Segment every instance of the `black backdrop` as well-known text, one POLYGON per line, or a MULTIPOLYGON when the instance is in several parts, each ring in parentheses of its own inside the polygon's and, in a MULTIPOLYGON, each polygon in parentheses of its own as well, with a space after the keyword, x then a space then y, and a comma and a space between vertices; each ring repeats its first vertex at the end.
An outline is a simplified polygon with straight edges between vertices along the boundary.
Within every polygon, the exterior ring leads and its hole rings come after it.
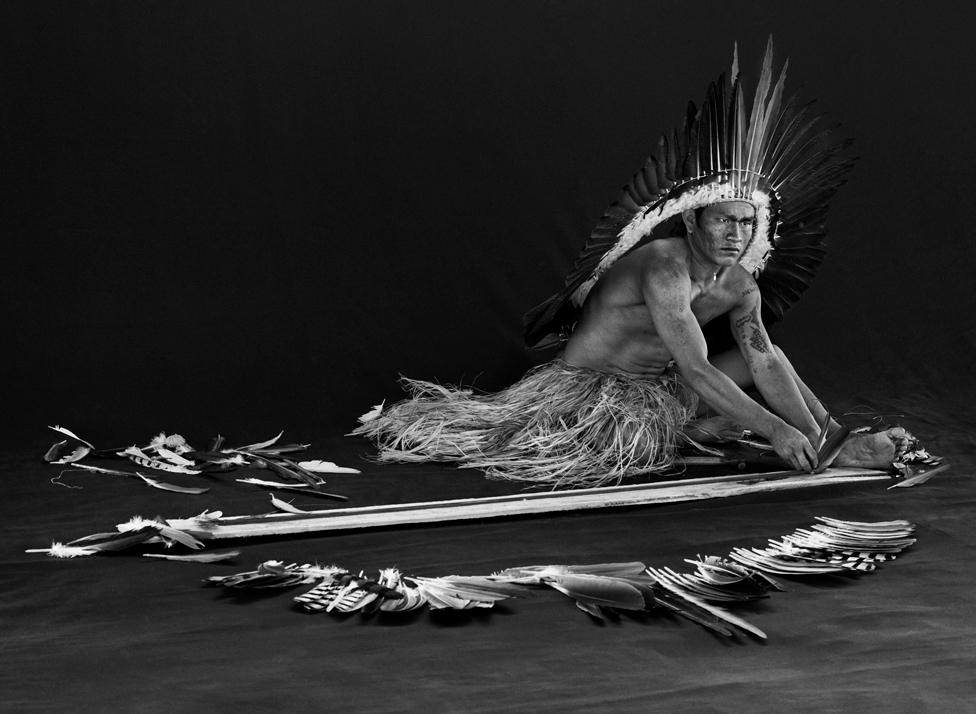
POLYGON ((0 435, 17 441, 1 450, 0 689, 10 710, 163 712, 345 709, 511 711, 960 711, 972 707, 976 597, 973 593, 974 318, 972 41, 969 23, 945 2, 482 2, 32 2, 0 2, 0 315, 4 329, 0 435), (273 436, 313 442, 309 455, 364 469, 362 476, 329 476, 330 489, 350 496, 349 505, 478 495, 499 484, 437 465, 376 465, 362 459, 369 445, 340 437, 371 404, 397 395, 397 374, 502 387, 530 364, 520 342, 520 314, 557 288, 589 229, 656 140, 729 64, 733 39, 740 42, 743 70, 754 71, 769 33, 791 62, 791 79, 856 138, 861 161, 831 209, 832 248, 814 286, 773 334, 835 410, 896 414, 953 467, 922 488, 888 490, 876 482, 723 500, 241 543, 238 563, 204 568, 129 555, 59 561, 21 551, 107 529, 133 515, 187 516, 207 508, 237 515, 267 510, 267 496, 221 477, 201 496, 162 492, 125 479, 59 473, 38 458, 53 438, 44 425, 61 422, 101 446, 141 443, 158 430, 183 432, 196 445, 219 430, 234 444, 273 436), (419 614, 408 623, 301 617, 285 595, 243 603, 198 585, 202 577, 247 569, 268 558, 437 575, 486 573, 523 563, 593 563, 636 559, 686 570, 681 558, 758 544, 810 522, 818 513, 861 522, 905 518, 920 524, 918 546, 871 579, 790 582, 788 590, 741 613, 770 634, 768 646, 746 639, 722 642, 691 624, 656 615, 601 625, 545 595, 467 618, 419 614))
POLYGON ((972 398, 974 223, 973 55, 968 26, 948 3, 864 2, 551 2, 432 2, 5 2, 0 7, 0 209, 6 434, 34 433, 57 421, 93 438, 137 439, 161 429, 200 434, 297 430, 302 438, 346 430, 369 405, 397 395, 397 374, 496 388, 514 379, 529 363, 520 340, 520 314, 557 288, 589 229, 656 140, 729 64, 734 39, 753 78, 768 34, 791 60, 791 87, 800 87, 855 137, 861 161, 831 209, 832 249, 816 283, 774 336, 827 396, 885 395, 906 404, 933 399, 947 410, 972 398))

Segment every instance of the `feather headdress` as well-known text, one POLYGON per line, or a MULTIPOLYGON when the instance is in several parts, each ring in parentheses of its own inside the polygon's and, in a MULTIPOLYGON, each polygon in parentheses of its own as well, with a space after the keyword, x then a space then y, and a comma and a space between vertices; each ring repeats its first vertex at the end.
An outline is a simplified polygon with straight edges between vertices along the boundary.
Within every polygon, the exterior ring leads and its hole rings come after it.
POLYGON ((783 98, 787 61, 774 79, 772 42, 770 38, 752 105, 747 112, 735 51, 731 72, 709 86, 704 104, 699 110, 691 102, 681 128, 660 137, 655 155, 651 155, 596 225, 562 290, 528 312, 524 318, 526 343, 533 347, 548 335, 568 332, 591 289, 612 264, 647 238, 666 236, 682 212, 729 200, 749 201, 757 209, 753 237, 740 258, 740 264, 757 277, 763 298, 764 317, 769 323, 780 319, 808 286, 824 255, 826 205, 855 161, 844 153, 851 140, 834 141, 808 103, 802 105, 797 96, 783 98))

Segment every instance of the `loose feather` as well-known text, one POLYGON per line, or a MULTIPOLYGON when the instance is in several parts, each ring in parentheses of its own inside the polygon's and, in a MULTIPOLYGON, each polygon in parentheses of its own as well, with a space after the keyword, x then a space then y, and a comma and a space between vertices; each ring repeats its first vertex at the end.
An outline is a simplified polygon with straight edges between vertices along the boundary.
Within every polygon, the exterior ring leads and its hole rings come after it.
POLYGON ((148 485, 161 490, 193 495, 199 495, 208 492, 210 488, 188 487, 180 486, 156 480, 139 473, 135 473, 136 477, 137 476, 148 485))
POLYGON ((71 464, 79 461, 91 452, 91 448, 83 444, 78 444, 70 453, 62 455, 63 448, 68 442, 64 440, 53 445, 44 456, 44 460, 53 464, 71 464))
POLYGON ((169 560, 179 562, 210 563, 219 562, 223 562, 236 559, 240 555, 240 551, 229 551, 213 552, 201 554, 185 555, 158 554, 150 553, 142 553, 143 557, 169 560))
POLYGON ((141 466, 169 472, 196 475, 201 474, 200 470, 174 464, 150 457, 137 447, 133 445, 118 453, 119 456, 126 456, 132 461, 141 466))
POLYGON ((622 580, 606 576, 579 574, 566 574, 547 577, 542 581, 573 599, 595 605, 626 610, 644 610, 644 597, 637 588, 622 580))
POLYGON ((257 451, 268 448, 276 443, 283 435, 283 429, 278 435, 268 440, 240 447, 238 450, 243 451, 257 451))
POLYGON ((767 639, 766 634, 757 627, 722 608, 711 605, 704 600, 664 580, 659 580, 658 584, 670 593, 719 619, 740 629, 750 633, 762 639, 767 639))
POLYGON ((309 512, 294 506, 290 503, 278 498, 274 494, 270 494, 270 497, 272 505, 279 510, 289 513, 298 514, 305 514, 309 512))
POLYGON ((322 460, 309 460, 298 462, 298 465, 307 471, 314 473, 361 473, 359 469, 339 466, 334 462, 322 460))
POLYGON ((79 437, 71 431, 66 428, 59 426, 49 426, 48 428, 67 436, 77 441, 86 446, 91 450, 95 450, 95 447, 89 442, 79 437))

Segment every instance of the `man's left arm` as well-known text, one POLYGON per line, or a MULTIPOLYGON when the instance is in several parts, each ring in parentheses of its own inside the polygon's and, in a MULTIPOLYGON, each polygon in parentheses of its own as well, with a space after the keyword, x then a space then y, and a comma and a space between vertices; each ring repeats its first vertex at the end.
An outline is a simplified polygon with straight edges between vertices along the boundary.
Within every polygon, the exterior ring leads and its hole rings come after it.
POLYGON ((739 300, 729 313, 733 335, 752 375, 755 386, 771 410, 781 418, 807 436, 814 445, 819 434, 819 427, 806 405, 794 380, 773 346, 761 318, 761 296, 755 281, 750 278, 749 283, 743 287, 739 300))

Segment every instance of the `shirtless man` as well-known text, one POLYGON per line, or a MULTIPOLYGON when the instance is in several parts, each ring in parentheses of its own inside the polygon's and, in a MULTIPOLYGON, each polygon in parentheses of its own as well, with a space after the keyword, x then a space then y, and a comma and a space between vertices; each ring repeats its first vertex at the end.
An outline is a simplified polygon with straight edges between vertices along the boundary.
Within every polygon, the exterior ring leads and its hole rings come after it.
MULTIPOLYGON (((587 297, 579 322, 566 346, 563 358, 568 364, 602 371, 652 377, 660 376, 673 359, 684 382, 720 417, 711 424, 722 423, 726 429, 748 429, 768 439, 777 454, 796 469, 811 471, 818 467, 815 444, 827 410, 800 379, 781 350, 772 344, 761 319, 761 296, 755 280, 738 262, 752 235, 756 208, 746 201, 724 201, 681 214, 688 236, 650 241, 618 261, 604 274, 587 297), (709 358, 701 326, 727 312, 738 348, 709 358), (768 405, 768 410, 742 391, 754 386, 768 405)), ((836 465, 887 467, 894 457, 898 429, 848 440, 835 461, 836 465)))

